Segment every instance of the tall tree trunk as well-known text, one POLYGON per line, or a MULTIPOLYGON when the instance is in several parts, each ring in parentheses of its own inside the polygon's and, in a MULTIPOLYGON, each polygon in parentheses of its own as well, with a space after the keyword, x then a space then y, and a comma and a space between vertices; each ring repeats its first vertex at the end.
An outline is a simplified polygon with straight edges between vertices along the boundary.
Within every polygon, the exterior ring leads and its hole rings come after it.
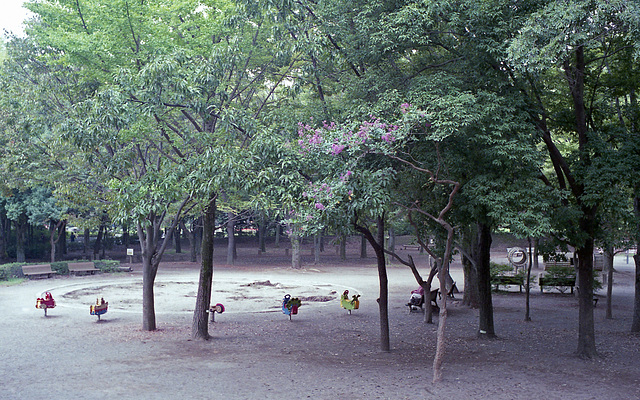
POLYGON ((94 244, 93 253, 93 258, 94 260, 99 258, 99 254, 101 247, 105 226, 101 223, 96 240, 94 244))
POLYGON ((268 226, 266 222, 264 217, 261 216, 259 221, 258 228, 258 241, 259 251, 262 253, 266 252, 266 233, 268 226))
POLYGON ((277 222, 275 229, 275 233, 274 246, 277 248, 281 247, 280 246, 281 228, 282 229, 281 225, 278 223, 277 222))
POLYGON ((55 223, 52 221, 49 228, 50 234, 50 253, 51 251, 50 262, 52 263, 56 261, 56 253, 57 245, 59 241, 66 226, 66 220, 62 220, 55 223))
MULTIPOLYGON (((640 332, 640 255, 636 249, 636 253, 633 257, 635 265, 635 288, 634 307, 632 319, 631 332, 640 332)), ((637 244, 640 245, 640 243, 637 244)))
POLYGON ((122 242, 125 248, 129 248, 130 244, 130 238, 129 229, 129 225, 126 223, 125 222, 122 226, 123 234, 122 238, 122 242))
POLYGON ((320 260, 320 244, 322 239, 321 236, 322 236, 320 232, 314 236, 314 262, 315 264, 319 264, 320 260))
POLYGON ((184 220, 180 222, 181 230, 186 233, 187 238, 189 243, 190 251, 190 262, 197 262, 196 245, 196 233, 195 224, 196 226, 195 219, 192 225, 192 229, 190 231, 186 226, 184 220))
POLYGON ((636 220, 636 230, 635 235, 636 249, 636 253, 633 257, 635 265, 635 286, 634 305, 631 328, 631 332, 640 332, 640 255, 639 251, 640 245, 640 187, 635 187, 634 206, 634 212, 636 220))
POLYGON ((598 355, 596 350, 593 305, 593 257, 594 243, 593 239, 587 239, 582 247, 577 250, 578 258, 578 285, 579 289, 578 293, 579 305, 579 326, 577 355, 583 358, 593 358, 598 355))
POLYGON ((300 244, 301 238, 297 232, 293 232, 290 237, 291 243, 292 255, 291 253, 292 261, 292 268, 296 269, 300 269, 302 265, 301 262, 301 257, 300 244))
POLYGON ((229 265, 233 265, 235 261, 236 257, 235 219, 234 212, 228 212, 227 233, 228 239, 227 254, 226 263, 229 265))
POLYGON ((7 254, 8 242, 10 234, 10 222, 8 218, 4 209, 0 210, 0 260, 7 259, 7 254))
POLYGON ((614 253, 615 249, 611 246, 607 246, 604 250, 604 257, 603 272, 606 279, 607 290, 606 295, 607 299, 606 310, 606 319, 613 319, 612 310, 612 299, 613 277, 614 268, 613 265, 614 257, 614 253))
POLYGON ((525 314, 524 321, 529 322, 531 321, 530 310, 530 300, 531 278, 531 273, 533 261, 533 250, 532 241, 530 237, 528 239, 528 255, 527 272, 525 282, 525 314))
POLYGON ((381 336, 380 346, 382 351, 386 352, 390 351, 390 338, 388 312, 388 280, 386 268, 386 258, 384 250, 384 245, 385 241, 384 234, 384 216, 377 217, 377 233, 375 237, 369 229, 363 226, 355 225, 355 229, 364 235, 373 248, 376 255, 379 281, 379 298, 377 299, 379 307, 380 332, 381 336))
POLYGON ((203 220, 202 260, 201 265, 198 290, 192 327, 192 338, 207 340, 210 338, 208 330, 208 311, 210 307, 211 299, 213 272, 213 248, 215 224, 216 200, 213 195, 204 211, 203 220))
POLYGON ((472 308, 479 308, 480 301, 479 297, 478 272, 475 259, 472 258, 476 247, 478 238, 477 231, 477 227, 473 226, 469 226, 464 230, 463 239, 462 260, 464 279, 463 304, 472 308))
POLYGON ((367 258, 367 242, 365 237, 363 236, 365 235, 361 235, 360 257, 360 258, 364 259, 367 258))
MULTIPOLYGON (((340 237, 340 242, 339 246, 340 258, 342 260, 346 260, 346 253, 347 235, 345 234, 341 234, 340 237)), ((384 232, 383 234, 383 239, 384 237, 384 232)))
POLYGON ((180 224, 176 228, 174 236, 175 244, 175 250, 176 254, 178 254, 182 253, 181 246, 182 233, 180 224))
POLYGON ((492 239, 490 225, 478 222, 478 237, 476 255, 477 256, 476 263, 478 270, 478 289, 480 302, 479 305, 479 336, 487 338, 495 338, 491 287, 490 266, 490 251, 492 239))
POLYGON ((444 221, 441 214, 437 221, 447 230, 447 238, 444 255, 438 268, 438 277, 440 284, 440 291, 442 294, 442 299, 439 316, 437 334, 436 352, 433 363, 433 383, 440 382, 442 375, 442 365, 444 361, 444 357, 446 348, 446 337, 445 330, 448 311, 447 302, 448 298, 447 294, 449 290, 447 282, 450 277, 449 269, 450 265, 450 257, 452 253, 453 245, 453 240, 454 230, 452 226, 444 221))
POLYGON ((143 227, 139 222, 137 228, 141 246, 143 282, 143 323, 142 329, 146 331, 151 331, 156 330, 155 306, 154 299, 154 283, 157 272, 157 265, 154 259, 157 241, 157 235, 152 223, 150 226, 143 227))
POLYGON ((90 232, 89 228, 85 228, 84 230, 83 239, 83 255, 87 257, 87 253, 90 246, 90 232))
POLYGON ((16 256, 17 262, 26 262, 25 246, 27 225, 28 223, 28 218, 26 214, 22 214, 18 219, 15 223, 16 231, 16 256))

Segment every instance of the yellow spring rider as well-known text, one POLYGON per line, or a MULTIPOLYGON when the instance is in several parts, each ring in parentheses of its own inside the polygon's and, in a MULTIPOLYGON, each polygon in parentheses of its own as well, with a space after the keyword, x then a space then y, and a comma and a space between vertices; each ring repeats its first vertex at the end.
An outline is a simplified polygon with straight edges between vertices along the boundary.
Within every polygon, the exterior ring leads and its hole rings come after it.
POLYGON ((349 290, 345 290, 341 296, 340 301, 342 309, 343 308, 349 311, 349 314, 351 314, 351 311, 359 308, 359 299, 360 295, 353 295, 351 299, 349 299, 349 290))

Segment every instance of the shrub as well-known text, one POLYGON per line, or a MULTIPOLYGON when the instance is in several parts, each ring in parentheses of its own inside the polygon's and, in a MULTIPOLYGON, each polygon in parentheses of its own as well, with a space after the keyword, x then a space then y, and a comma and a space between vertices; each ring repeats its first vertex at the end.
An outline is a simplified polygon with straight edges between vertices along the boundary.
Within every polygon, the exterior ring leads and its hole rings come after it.
POLYGON ((491 279, 493 279, 498 276, 502 275, 506 275, 504 274, 513 271, 513 267, 507 264, 500 264, 492 262, 490 264, 490 275, 491 279))
POLYGON ((61 262, 55 262, 51 263, 51 267, 52 271, 56 272, 56 274, 61 275, 69 274, 68 264, 69 263, 60 261, 61 262))
POLYGON ((103 272, 118 272, 119 270, 120 265, 120 261, 116 260, 96 260, 94 263, 96 268, 102 271, 103 272))
POLYGON ((0 265, 0 280, 8 280, 14 278, 20 278, 24 277, 21 266, 25 263, 9 263, 7 264, 0 265))

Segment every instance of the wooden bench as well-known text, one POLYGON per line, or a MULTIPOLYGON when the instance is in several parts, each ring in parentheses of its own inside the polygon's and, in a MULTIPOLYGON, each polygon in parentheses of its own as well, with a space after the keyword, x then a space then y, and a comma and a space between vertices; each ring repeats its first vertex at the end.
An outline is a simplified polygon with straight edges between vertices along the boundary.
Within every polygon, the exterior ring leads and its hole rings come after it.
POLYGON ((491 281, 492 284, 495 285, 495 290, 497 291, 501 285, 506 286, 514 285, 519 287, 520 294, 522 293, 522 289, 524 285, 524 276, 520 275, 498 275, 493 277, 491 281))
POLYGON ((544 268, 545 270, 549 268, 550 267, 570 267, 572 266, 570 262, 571 261, 546 261, 544 264, 544 268))
POLYGON ((404 244, 406 245, 402 245, 402 249, 407 250, 412 250, 419 251, 421 250, 421 246, 420 245, 404 244))
POLYGON ((93 262, 77 262, 73 263, 68 263, 68 264, 69 273, 73 273, 73 274, 77 275, 80 273, 84 273, 93 274, 97 271, 101 271, 100 270, 95 268, 95 266, 93 262))
POLYGON ((550 277, 540 276, 538 280, 539 286, 542 294, 544 287, 555 287, 559 288, 564 287, 569 287, 573 295, 575 284, 575 276, 563 277, 550 277))
POLYGON ((22 271, 24 275, 30 278, 34 277, 38 277, 45 276, 49 279, 55 272, 51 270, 51 264, 39 264, 37 265, 22 265, 22 271))

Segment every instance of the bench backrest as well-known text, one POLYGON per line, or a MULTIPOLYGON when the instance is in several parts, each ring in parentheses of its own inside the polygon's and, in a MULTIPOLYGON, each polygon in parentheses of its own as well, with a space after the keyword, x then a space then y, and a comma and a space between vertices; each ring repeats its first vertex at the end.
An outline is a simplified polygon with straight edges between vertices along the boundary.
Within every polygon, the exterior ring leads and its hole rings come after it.
POLYGON ((68 267, 69 271, 78 271, 83 270, 81 271, 88 270, 96 270, 95 266, 93 262, 77 262, 75 263, 68 263, 68 267))
POLYGON ((37 265, 23 265, 22 268, 23 274, 27 275, 32 274, 54 273, 52 272, 50 264, 41 264, 37 265))

